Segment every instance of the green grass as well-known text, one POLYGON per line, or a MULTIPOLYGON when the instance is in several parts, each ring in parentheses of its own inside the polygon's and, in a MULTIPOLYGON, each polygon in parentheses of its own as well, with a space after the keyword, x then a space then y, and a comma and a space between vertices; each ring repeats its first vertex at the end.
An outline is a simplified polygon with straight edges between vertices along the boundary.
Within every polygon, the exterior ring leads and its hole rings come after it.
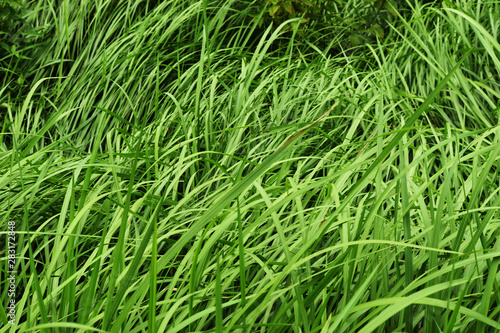
MULTIPOLYGON (((30 2, 24 19, 41 33, 27 46, 0 60, 2 75, 0 91, 0 233, 7 239, 9 221, 16 222, 16 326, 7 323, 8 285, 6 245, 1 250, 0 331, 95 332, 500 332, 500 209, 499 45, 500 2, 445 2, 435 6, 411 3, 411 14, 394 21, 385 39, 347 50, 345 28, 332 26, 332 44, 322 50, 311 41, 281 31, 286 26, 258 28, 253 4, 246 1, 38 1, 30 2)), ((351 14, 356 2, 349 2, 344 9, 351 14)))

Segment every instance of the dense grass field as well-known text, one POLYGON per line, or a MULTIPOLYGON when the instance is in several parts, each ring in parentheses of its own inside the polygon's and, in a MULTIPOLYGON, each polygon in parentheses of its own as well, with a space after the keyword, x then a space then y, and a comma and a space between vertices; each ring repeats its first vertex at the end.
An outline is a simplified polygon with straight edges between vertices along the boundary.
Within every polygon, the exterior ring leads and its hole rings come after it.
MULTIPOLYGON (((0 215, 1 249, 0 332, 264 332, 327 333, 336 332, 500 332, 500 79, 500 1, 460 1, 426 4, 407 2, 409 10, 386 26, 385 36, 357 46, 349 45, 349 31, 340 26, 321 32, 321 44, 312 31, 299 31, 295 20, 259 28, 251 1, 180 0, 160 1, 72 1, 31 0, 23 19, 33 29, 28 42, 0 59, 0 215)), ((341 15, 352 15, 363 2, 353 1, 346 3, 341 15)))

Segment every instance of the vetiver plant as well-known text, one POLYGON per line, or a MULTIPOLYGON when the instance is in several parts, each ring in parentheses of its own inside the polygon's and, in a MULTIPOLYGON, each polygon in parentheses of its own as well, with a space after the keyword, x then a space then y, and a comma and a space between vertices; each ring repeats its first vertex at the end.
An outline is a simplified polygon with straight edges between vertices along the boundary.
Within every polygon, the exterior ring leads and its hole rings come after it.
MULTIPOLYGON (((500 88, 497 32, 500 3, 443 3, 439 8, 412 2, 411 16, 388 22, 390 38, 375 38, 357 52, 347 52, 336 42, 313 46, 289 28, 299 17, 259 28, 252 9, 238 1, 43 1, 30 2, 25 24, 45 30, 23 54, 32 59, 15 68, 25 77, 25 89, 10 89, 11 80, 3 81, 0 90, 1 125, 0 142, 0 222, 2 236, 8 236, 13 221, 16 238, 6 245, 15 248, 15 298, 8 295, 7 269, 1 269, 0 331, 74 332, 493 332, 500 330, 499 269, 499 106, 500 88), (7 317, 5 309, 14 298, 16 318, 7 317)), ((8 263, 5 246, 0 251, 1 262, 8 263)), ((10 76, 11 67, 2 65, 2 74, 10 76)))

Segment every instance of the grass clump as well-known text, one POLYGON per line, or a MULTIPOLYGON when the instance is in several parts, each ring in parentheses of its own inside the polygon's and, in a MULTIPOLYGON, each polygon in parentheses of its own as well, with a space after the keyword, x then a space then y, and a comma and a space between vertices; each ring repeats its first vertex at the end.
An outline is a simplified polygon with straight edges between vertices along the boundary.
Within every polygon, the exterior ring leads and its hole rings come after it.
MULTIPOLYGON (((0 176, 2 234, 7 234, 8 221, 16 221, 16 329, 48 331, 165 332, 397 332, 494 332, 499 329, 499 152, 499 70, 497 32, 500 3, 443 3, 440 8, 415 3, 411 16, 391 23, 391 38, 380 39, 353 52, 336 43, 315 48, 292 33, 280 47, 276 46, 291 21, 261 31, 236 1, 100 1, 79 3, 36 1, 25 22, 45 29, 22 53, 31 59, 16 66, 25 79, 27 89, 11 91, 12 80, 4 79, 0 94, 2 118, 0 176)), ((11 330, 7 316, 1 315, 3 333, 11 330)), ((1 304, 7 304, 11 297, 3 290, 1 304)), ((2 283, 7 287, 6 270, 2 270, 2 283)))

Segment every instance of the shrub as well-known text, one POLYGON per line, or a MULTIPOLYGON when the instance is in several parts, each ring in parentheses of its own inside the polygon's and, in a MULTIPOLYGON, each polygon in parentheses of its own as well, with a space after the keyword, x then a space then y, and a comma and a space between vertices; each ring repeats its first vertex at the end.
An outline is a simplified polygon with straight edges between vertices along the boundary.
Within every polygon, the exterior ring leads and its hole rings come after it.
POLYGON ((309 42, 322 45, 327 44, 333 39, 340 39, 342 46, 357 46, 366 42, 373 41, 377 38, 385 38, 387 31, 387 22, 393 20, 398 17, 398 5, 392 0, 339 1, 323 0, 260 0, 261 9, 264 13, 260 18, 259 25, 267 26, 272 22, 276 27, 287 20, 293 18, 303 18, 285 27, 285 31, 292 31, 296 28, 298 37, 309 42))
POLYGON ((18 54, 17 50, 19 46, 22 29, 21 28, 25 22, 22 16, 23 12, 26 10, 21 0, 2 0, 0 3, 0 56, 3 57, 8 54, 18 54))

